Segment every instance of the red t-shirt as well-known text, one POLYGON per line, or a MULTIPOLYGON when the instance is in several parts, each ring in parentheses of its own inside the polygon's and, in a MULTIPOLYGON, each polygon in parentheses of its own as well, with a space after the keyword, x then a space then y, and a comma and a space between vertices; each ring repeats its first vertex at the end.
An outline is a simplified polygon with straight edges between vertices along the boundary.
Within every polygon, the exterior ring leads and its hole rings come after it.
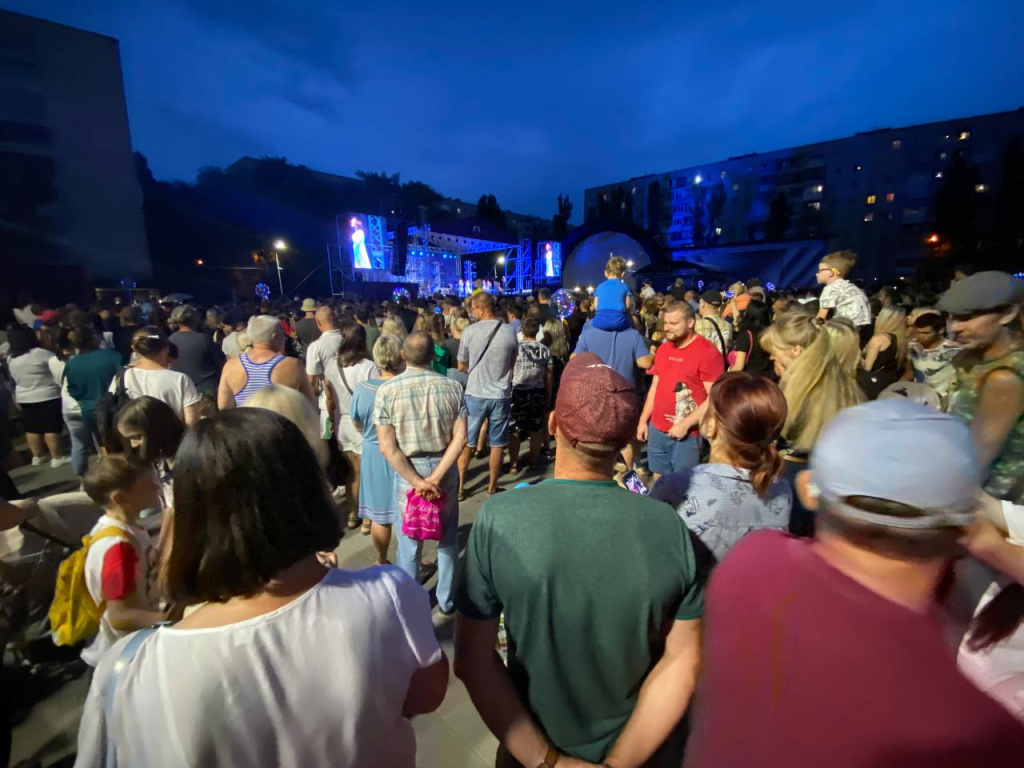
POLYGON ((938 615, 921 615, 879 596, 819 558, 813 541, 767 530, 744 537, 713 572, 706 598, 703 672, 693 707, 693 730, 687 746, 686 768, 993 768, 1024 764, 1024 727, 1004 708, 974 687, 956 668, 953 651, 944 640, 938 615))
MULTIPOLYGON (((654 364, 648 373, 659 377, 652 415, 652 424, 662 432, 668 432, 676 421, 695 411, 707 398, 706 382, 713 382, 724 373, 724 365, 721 352, 710 342, 696 334, 691 342, 683 348, 678 348, 671 342, 666 341, 657 348, 654 364)), ((694 436, 700 432, 696 426, 689 434, 694 436)))

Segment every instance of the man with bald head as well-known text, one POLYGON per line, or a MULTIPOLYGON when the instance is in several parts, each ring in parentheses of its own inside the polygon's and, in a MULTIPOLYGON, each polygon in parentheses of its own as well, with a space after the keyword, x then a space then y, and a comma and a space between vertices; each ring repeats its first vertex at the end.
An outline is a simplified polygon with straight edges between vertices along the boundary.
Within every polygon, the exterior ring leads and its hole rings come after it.
MULTIPOLYGON (((381 453, 395 470, 394 510, 399 519, 404 516, 410 489, 427 499, 441 499, 442 538, 438 545, 438 581, 436 593, 438 607, 444 615, 452 614, 455 571, 458 557, 457 538, 459 509, 458 500, 459 477, 456 461, 466 441, 466 413, 461 386, 455 381, 433 371, 434 343, 430 335, 422 331, 415 331, 405 338, 403 349, 406 371, 380 385, 376 396, 374 416, 381 453)), ((404 535, 401 525, 395 525, 398 535, 398 566, 419 581, 421 542, 404 535)))

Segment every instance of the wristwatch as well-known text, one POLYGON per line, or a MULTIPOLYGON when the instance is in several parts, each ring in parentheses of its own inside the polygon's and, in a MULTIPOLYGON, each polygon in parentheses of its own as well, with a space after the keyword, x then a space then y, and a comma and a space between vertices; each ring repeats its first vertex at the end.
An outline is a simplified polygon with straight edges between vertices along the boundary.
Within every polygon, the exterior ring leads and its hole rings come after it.
POLYGON ((537 768, 554 768, 561 754, 551 745, 549 745, 544 760, 537 768))

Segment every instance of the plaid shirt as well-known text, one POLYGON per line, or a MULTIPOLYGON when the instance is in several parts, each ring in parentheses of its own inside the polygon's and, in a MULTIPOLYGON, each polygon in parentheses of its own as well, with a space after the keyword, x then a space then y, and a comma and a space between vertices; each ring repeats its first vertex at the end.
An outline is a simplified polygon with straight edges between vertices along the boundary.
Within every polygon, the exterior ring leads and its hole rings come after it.
POLYGON ((383 383, 377 393, 373 418, 377 426, 394 426, 398 448, 407 456, 439 453, 446 450, 451 441, 454 425, 459 418, 465 418, 466 414, 462 388, 457 382, 431 370, 411 369, 383 383))

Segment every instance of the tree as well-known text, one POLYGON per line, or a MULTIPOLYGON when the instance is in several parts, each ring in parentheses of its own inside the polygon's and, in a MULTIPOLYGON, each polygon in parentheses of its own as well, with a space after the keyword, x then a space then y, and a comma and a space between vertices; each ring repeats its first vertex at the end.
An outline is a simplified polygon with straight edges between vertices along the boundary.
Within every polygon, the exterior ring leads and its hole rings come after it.
POLYGON ((1024 261, 1024 148, 1019 134, 1015 134, 1009 141, 1004 152, 1000 182, 992 233, 992 242, 991 267, 1008 272, 1017 272, 1024 261))
POLYGON ((569 196, 559 194, 557 203, 558 211, 552 218, 552 235, 554 239, 560 241, 565 239, 568 233, 568 223, 571 217, 573 209, 573 205, 569 196))
POLYGON ((785 193, 780 191, 771 202, 769 216, 765 224, 765 238, 770 241, 777 241, 785 239, 786 233, 791 223, 792 211, 785 193))
POLYGON ((507 229, 507 219, 505 215, 493 194, 481 196, 477 204, 477 216, 489 221, 501 229, 507 229))
POLYGON ((662 190, 660 182, 655 179, 648 185, 646 207, 647 230, 655 238, 659 237, 661 233, 662 207, 662 190))

